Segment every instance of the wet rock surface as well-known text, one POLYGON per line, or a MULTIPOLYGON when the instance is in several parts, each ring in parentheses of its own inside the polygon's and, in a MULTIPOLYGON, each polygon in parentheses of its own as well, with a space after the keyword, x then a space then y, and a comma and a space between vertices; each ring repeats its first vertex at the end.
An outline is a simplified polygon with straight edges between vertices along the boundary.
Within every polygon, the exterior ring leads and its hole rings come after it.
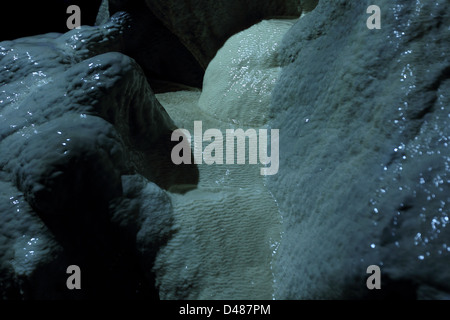
POLYGON ((170 159, 170 151, 157 142, 171 132, 174 124, 156 99, 141 68, 134 60, 118 52, 102 53, 120 47, 121 20, 113 18, 110 23, 101 27, 87 27, 62 35, 54 34, 0 43, 2 72, 0 81, 2 85, 0 108, 1 135, 0 148, 2 209, 1 213, 1 234, 2 252, 0 297, 5 298, 85 298, 158 297, 152 286, 151 264, 157 252, 171 232, 171 205, 165 193, 157 184, 167 187, 176 171, 164 174, 164 182, 157 177, 163 169, 146 164, 151 159, 170 159), (67 291, 65 268, 72 264, 79 265, 82 270, 86 270, 84 291, 67 291))
POLYGON ((448 218, 449 184, 449 93, 450 85, 449 60, 445 53, 449 50, 448 29, 449 19, 447 1, 382 1, 378 3, 382 11, 382 29, 369 30, 366 26, 368 1, 320 1, 317 8, 298 22, 286 35, 281 50, 285 65, 272 97, 272 114, 275 119, 270 125, 280 129, 280 173, 270 179, 269 185, 279 203, 284 219, 284 235, 279 254, 276 296, 282 299, 383 297, 400 298, 441 298, 449 295, 449 274, 446 267, 450 262, 448 218), (367 266, 380 265, 382 277, 382 290, 368 291, 365 284, 367 266))
POLYGON ((449 297, 450 234, 448 229, 450 192, 449 111, 450 74, 449 49, 449 5, 447 1, 378 1, 382 12, 381 29, 366 28, 368 1, 325 0, 297 1, 245 3, 241 1, 109 1, 98 18, 99 25, 74 30, 0 42, 0 293, 2 299, 167 298, 359 299, 398 298, 441 299, 449 297), (180 126, 191 129, 194 121, 204 120, 205 126, 236 129, 241 124, 280 129, 280 163, 277 175, 261 178, 258 166, 202 167, 172 165, 170 154, 172 148, 171 131, 180 126), (66 290, 67 265, 79 265, 83 271, 83 291, 66 290), (380 266, 382 290, 367 290, 367 266, 380 266), (263 18, 297 16, 303 15, 291 28, 266 22, 246 30, 263 18), (252 31, 264 50, 258 55, 258 43, 252 42, 252 31), (200 92, 207 67, 205 89, 200 92), (249 90, 235 90, 234 83, 249 90), (213 97, 226 93, 223 100, 213 97))

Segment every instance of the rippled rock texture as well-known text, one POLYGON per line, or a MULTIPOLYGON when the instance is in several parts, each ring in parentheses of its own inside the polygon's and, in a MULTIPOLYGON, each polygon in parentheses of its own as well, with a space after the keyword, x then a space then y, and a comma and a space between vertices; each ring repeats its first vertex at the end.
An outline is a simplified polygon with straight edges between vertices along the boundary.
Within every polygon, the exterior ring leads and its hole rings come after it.
POLYGON ((278 258, 276 296, 281 299, 379 297, 448 298, 450 291, 450 233, 449 226, 450 178, 449 121, 450 96, 449 25, 449 1, 378 1, 382 14, 381 30, 369 30, 366 26, 366 10, 372 1, 334 1, 321 0, 316 9, 297 23, 285 37, 281 52, 284 62, 282 74, 272 96, 272 127, 280 129, 280 173, 270 179, 269 186, 278 202, 284 218, 284 234, 278 258), (367 267, 373 264, 381 266, 381 291, 369 292, 365 285, 367 267))
POLYGON ((450 298, 450 233, 448 228, 450 192, 449 112, 450 72, 448 32, 450 7, 447 0, 428 1, 380 0, 381 30, 366 27, 368 1, 329 0, 313 1, 132 1, 109 0, 98 17, 100 26, 0 42, 0 297, 8 299, 70 298, 259 299, 450 298), (177 126, 192 130, 194 120, 203 120, 205 128, 234 129, 240 125, 280 129, 280 166, 277 176, 261 177, 258 166, 174 166, 171 161, 171 133, 177 126), (74 263, 83 270, 83 291, 67 291, 65 269, 74 263), (368 265, 381 266, 381 290, 367 290, 368 265), (299 21, 258 21, 276 16, 301 16, 299 21))
MULTIPOLYGON (((262 165, 248 164, 248 151, 246 164, 225 163, 218 165, 198 165, 199 180, 196 186, 183 194, 170 193, 177 232, 160 252, 155 267, 158 288, 162 299, 272 299, 274 279, 272 268, 275 253, 280 241, 281 222, 277 204, 265 185, 266 179, 261 174, 262 165)), ((295 21, 271 19, 259 23, 231 37, 219 51, 207 68, 202 92, 198 90, 171 92, 155 95, 178 126, 194 133, 193 122, 201 119, 203 128, 217 128, 225 133, 227 129, 252 128, 264 128, 264 119, 270 107, 270 96, 281 69, 277 55, 278 49, 284 35, 295 21)))

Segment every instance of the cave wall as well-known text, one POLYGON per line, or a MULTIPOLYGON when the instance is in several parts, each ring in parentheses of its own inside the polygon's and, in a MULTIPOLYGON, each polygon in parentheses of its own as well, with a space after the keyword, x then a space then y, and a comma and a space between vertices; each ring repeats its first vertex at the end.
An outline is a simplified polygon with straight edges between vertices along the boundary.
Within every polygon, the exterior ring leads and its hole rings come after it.
POLYGON ((285 35, 281 50, 284 68, 272 96, 271 115, 274 119, 269 126, 280 129, 280 170, 278 175, 269 178, 269 186, 278 202, 283 215, 284 233, 278 258, 276 297, 283 299, 344 298, 389 296, 411 298, 448 297, 449 274, 446 270, 450 261, 448 220, 449 184, 449 98, 450 80, 448 50, 449 5, 447 1, 377 1, 381 11, 381 29, 368 29, 365 21, 371 16, 365 12, 371 1, 333 1, 321 0, 317 8, 302 19, 285 35), (366 268, 371 264, 381 266, 382 290, 369 291, 366 287, 366 268))
POLYGON ((241 288, 229 285, 246 273, 269 273, 270 285, 263 281, 251 288, 250 295, 280 299, 449 298, 450 234, 448 230, 449 175, 449 120, 450 64, 447 54, 449 47, 449 3, 444 0, 430 1, 380 0, 381 29, 367 29, 369 1, 326 0, 316 1, 265 1, 261 2, 185 0, 127 2, 110 0, 95 26, 86 26, 63 34, 54 33, 0 42, 0 199, 0 297, 10 299, 128 297, 157 298, 153 268, 155 258, 165 298, 218 297, 218 288, 230 298, 241 288), (254 171, 239 166, 230 171, 170 165, 170 132, 180 125, 191 125, 197 115, 215 126, 253 125, 280 130, 280 168, 277 175, 256 180, 254 171), (81 294, 66 292, 64 267, 75 262, 91 270, 87 282, 98 283, 81 294), (382 290, 369 291, 366 286, 368 265, 381 266, 382 290), (273 257, 261 248, 272 244, 263 236, 274 234, 273 224, 282 231, 273 257), (242 271, 231 268, 241 252, 252 258, 253 267, 242 271), (303 17, 287 28, 286 22, 254 23, 273 17, 303 17), (186 254, 205 249, 189 258, 205 257, 185 268, 186 254), (240 222, 242 212, 233 213, 233 207, 250 214, 244 224, 240 222), (265 259, 256 259, 251 246, 262 251, 265 259), (253 224, 251 220, 257 218, 259 209, 267 216, 253 224), (258 90, 236 91, 233 84, 258 90), (119 273, 118 282, 111 284, 107 279, 119 273), (209 215, 208 206, 213 204, 216 217, 209 215), (170 113, 158 100, 158 90, 170 113), (253 31, 261 41, 250 41, 253 31), (245 185, 245 193, 239 193, 239 185, 245 185), (221 247, 211 256, 207 250, 221 247), (263 193, 270 206, 259 198, 263 193), (227 186, 225 194, 218 184, 227 186), (240 53, 251 49, 249 56, 240 53))

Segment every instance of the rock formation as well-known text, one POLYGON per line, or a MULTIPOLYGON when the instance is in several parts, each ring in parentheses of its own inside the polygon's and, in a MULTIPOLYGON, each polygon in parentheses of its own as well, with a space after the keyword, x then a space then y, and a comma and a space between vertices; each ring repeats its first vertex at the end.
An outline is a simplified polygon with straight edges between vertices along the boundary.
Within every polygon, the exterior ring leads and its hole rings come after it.
POLYGON ((381 29, 367 28, 369 1, 330 0, 312 1, 205 1, 201 0, 139 1, 104 0, 95 26, 86 26, 64 33, 51 33, 0 43, 0 299, 154 298, 177 299, 351 299, 403 298, 434 299, 450 298, 450 233, 448 229, 450 192, 449 113, 450 72, 448 32, 450 7, 447 0, 422 1, 380 0, 381 29), (202 121, 205 129, 279 129, 280 162, 278 175, 264 177, 259 174, 260 165, 174 165, 171 160, 171 132, 178 127, 192 131, 193 121, 202 121), (82 267, 84 291, 66 289, 66 267, 74 264, 82 267), (381 290, 367 289, 368 266, 381 267, 381 290))
POLYGON ((155 296, 151 283, 151 265, 157 251, 171 232, 171 204, 165 193, 155 183, 164 188, 176 180, 176 169, 164 173, 164 168, 147 165, 171 160, 158 141, 170 135, 174 125, 155 97, 141 69, 134 60, 117 52, 103 52, 120 47, 120 35, 127 19, 119 15, 100 28, 88 27, 62 35, 52 34, 1 43, 1 102, 0 148, 2 209, 1 214, 1 278, 0 297, 5 298, 60 298, 124 297, 142 289, 142 296, 155 296), (87 268, 87 288, 80 292, 69 292, 65 286, 65 267, 74 264, 87 268))
POLYGON ((282 299, 391 297, 396 298, 448 298, 450 278, 447 266, 450 261, 448 220, 449 184, 449 104, 450 80, 448 50, 449 5, 447 1, 377 1, 381 11, 381 30, 366 28, 368 1, 334 1, 321 0, 315 10, 301 19, 286 35, 280 52, 285 66, 272 96, 271 115, 274 119, 269 125, 280 130, 280 171, 268 184, 278 202, 284 220, 284 232, 275 273, 277 281, 276 296, 282 299), (368 291, 365 285, 368 265, 380 265, 382 277, 382 290, 368 291))

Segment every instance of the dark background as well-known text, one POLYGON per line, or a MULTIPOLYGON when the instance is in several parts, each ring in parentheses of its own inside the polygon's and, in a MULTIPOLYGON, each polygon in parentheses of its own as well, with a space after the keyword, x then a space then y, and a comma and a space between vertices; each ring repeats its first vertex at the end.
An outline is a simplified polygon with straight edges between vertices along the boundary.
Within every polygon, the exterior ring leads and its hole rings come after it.
POLYGON ((67 19, 72 15, 66 13, 67 7, 71 5, 78 5, 81 10, 81 25, 94 25, 101 0, 56 0, 34 1, 6 0, 1 2, 0 7, 0 41, 11 40, 22 37, 53 32, 65 33, 69 30, 66 25, 67 19))

